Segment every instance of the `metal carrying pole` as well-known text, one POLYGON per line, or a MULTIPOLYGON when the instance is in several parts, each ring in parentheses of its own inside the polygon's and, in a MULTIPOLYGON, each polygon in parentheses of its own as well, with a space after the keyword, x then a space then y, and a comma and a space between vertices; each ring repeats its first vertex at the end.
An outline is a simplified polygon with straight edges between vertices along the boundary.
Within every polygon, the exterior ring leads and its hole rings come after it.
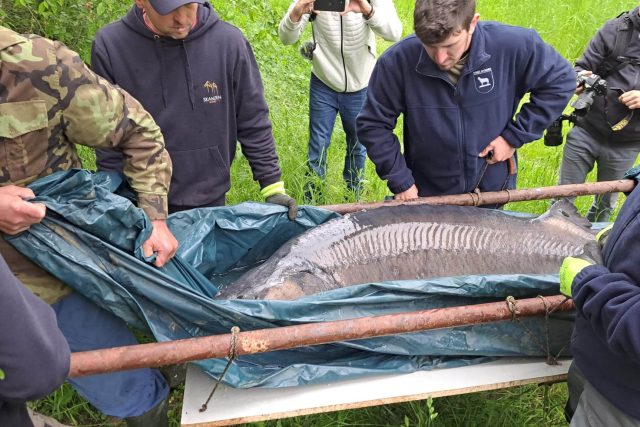
MULTIPOLYGON (((236 356, 342 341, 404 333, 513 319, 514 315, 513 301, 508 301, 419 311, 328 322, 314 323, 283 327, 242 332, 236 334, 234 341, 236 356)), ((82 352, 72 354, 69 378, 146 367, 156 367, 212 358, 221 358, 227 356, 232 338, 231 334, 219 335, 82 352)), ((561 295, 547 297, 516 300, 516 310, 518 318, 546 314, 550 306, 555 311, 568 311, 574 308, 572 301, 561 295)))
POLYGON ((331 205, 325 205, 320 207, 342 214, 352 213, 357 211, 373 209, 385 206, 403 205, 453 205, 464 206, 499 205, 519 201, 526 201, 600 194, 616 192, 631 192, 636 184, 635 180, 616 180, 590 183, 563 185, 525 189, 517 189, 492 192, 484 192, 439 196, 424 197, 409 201, 392 201, 331 205))

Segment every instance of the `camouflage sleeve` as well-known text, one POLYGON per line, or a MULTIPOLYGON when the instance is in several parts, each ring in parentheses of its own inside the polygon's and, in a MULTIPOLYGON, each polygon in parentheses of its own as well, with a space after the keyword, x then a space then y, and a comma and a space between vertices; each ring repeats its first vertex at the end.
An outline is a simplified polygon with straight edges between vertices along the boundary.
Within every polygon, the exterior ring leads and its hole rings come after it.
POLYGON ((65 132, 70 142, 95 148, 110 148, 122 151, 124 160, 124 173, 128 181, 138 196, 138 206, 144 210, 152 220, 166 218, 168 212, 167 197, 172 171, 171 161, 168 153, 165 149, 164 142, 160 129, 151 116, 136 99, 120 88, 114 86, 91 71, 83 62, 78 55, 61 44, 56 42, 56 52, 59 82, 60 88, 65 88, 67 102, 63 104, 62 114, 66 124, 65 132))

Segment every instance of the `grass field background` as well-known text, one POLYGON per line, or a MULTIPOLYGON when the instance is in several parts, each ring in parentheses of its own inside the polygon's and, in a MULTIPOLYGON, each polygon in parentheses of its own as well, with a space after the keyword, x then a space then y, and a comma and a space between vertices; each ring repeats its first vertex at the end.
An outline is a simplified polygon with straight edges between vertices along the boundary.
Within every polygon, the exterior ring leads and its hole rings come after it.
MULTIPOLYGON (((261 70, 285 183, 290 194, 300 200, 304 181, 307 135, 309 63, 298 54, 298 46, 283 46, 277 37, 277 26, 289 4, 289 0, 263 0, 256 2, 245 0, 216 1, 212 2, 223 19, 241 28, 253 46, 261 70)), ((563 383, 548 387, 527 386, 496 391, 311 416, 254 424, 260 426, 502 426, 565 426, 562 410, 566 396, 566 387, 563 383)), ((582 0, 567 0, 560 2, 545 0, 478 0, 478 8, 481 18, 535 29, 569 61, 573 62, 580 56, 588 41, 605 21, 637 5, 637 1, 603 0, 597 2, 582 0)), ((91 40, 96 29, 125 13, 134 1, 110 0, 0 0, 0 23, 24 32, 37 32, 63 41, 88 60, 91 40)), ((521 188, 556 185, 562 151, 562 147, 550 148, 538 141, 519 149, 520 163, 518 185, 521 188)), ((94 411, 66 385, 48 397, 34 404, 38 410, 52 414, 62 421, 76 425, 114 425, 103 416, 94 411)), ((353 195, 346 191, 342 178, 344 135, 338 120, 329 152, 329 168, 325 191, 327 204, 353 201, 353 195)), ((260 199, 258 185, 252 180, 250 168, 238 149, 237 158, 232 168, 232 189, 228 196, 229 203, 260 199)), ((385 183, 376 176, 373 165, 368 161, 363 199, 369 201, 380 200, 389 193, 385 183)), ((413 0, 395 0, 395 5, 404 26, 404 35, 412 33, 413 0)), ((508 205, 509 209, 541 214, 549 202, 538 201, 508 205)), ((181 388, 172 393, 171 425, 179 425, 181 388)), ((81 149, 85 167, 94 168, 94 159, 91 150, 81 149)), ((581 197, 576 203, 584 214, 590 202, 590 197, 581 197)), ((378 51, 382 52, 390 44, 379 39, 378 51)), ((396 131, 401 138, 400 124, 396 131)), ((310 39, 309 33, 301 41, 310 39)))

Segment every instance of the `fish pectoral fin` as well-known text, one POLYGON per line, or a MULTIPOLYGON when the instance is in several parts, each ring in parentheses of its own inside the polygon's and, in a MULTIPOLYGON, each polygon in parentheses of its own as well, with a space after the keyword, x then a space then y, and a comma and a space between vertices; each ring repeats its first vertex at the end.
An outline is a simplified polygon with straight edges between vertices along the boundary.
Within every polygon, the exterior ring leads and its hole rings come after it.
POLYGON ((302 288, 300 284, 293 280, 287 277, 280 286, 273 287, 266 292, 264 299, 269 300, 294 300, 306 295, 302 288))

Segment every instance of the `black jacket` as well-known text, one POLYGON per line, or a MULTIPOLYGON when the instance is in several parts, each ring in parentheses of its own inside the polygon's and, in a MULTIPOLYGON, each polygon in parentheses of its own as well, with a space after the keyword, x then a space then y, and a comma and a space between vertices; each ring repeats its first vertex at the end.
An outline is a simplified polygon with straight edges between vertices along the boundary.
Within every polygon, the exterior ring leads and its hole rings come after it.
MULTIPOLYGON (((103 28, 97 33, 92 50, 92 68, 99 74, 132 94, 149 111, 161 128, 173 163, 173 174, 169 195, 169 205, 197 207, 224 204, 224 194, 230 189, 230 167, 236 151, 236 141, 240 141, 241 147, 252 168, 254 178, 263 187, 280 180, 281 173, 278 163, 268 109, 264 96, 259 70, 249 43, 238 29, 219 19, 208 3, 198 8, 198 23, 185 39, 179 40, 156 36, 144 23, 141 12, 135 5, 124 18, 103 28)), ((121 171, 121 154, 110 151, 98 151, 98 166, 100 170, 121 171)))
MULTIPOLYGON (((630 123, 620 131, 612 131, 610 126, 617 123, 631 111, 617 99, 622 93, 631 90, 640 90, 640 65, 632 63, 623 66, 605 78, 608 89, 606 98, 607 104, 607 113, 605 118, 605 98, 601 96, 595 96, 593 104, 586 115, 578 121, 578 125, 586 130, 596 138, 612 142, 636 143, 640 145, 640 116, 638 112, 634 113, 630 123)), ((595 72, 614 47, 618 25, 618 19, 608 20, 592 39, 582 56, 576 63, 575 68, 576 72, 587 70, 595 72)), ((623 56, 640 60, 640 17, 637 8, 629 13, 634 32, 623 56)), ((623 33, 618 37, 624 37, 623 33)))

